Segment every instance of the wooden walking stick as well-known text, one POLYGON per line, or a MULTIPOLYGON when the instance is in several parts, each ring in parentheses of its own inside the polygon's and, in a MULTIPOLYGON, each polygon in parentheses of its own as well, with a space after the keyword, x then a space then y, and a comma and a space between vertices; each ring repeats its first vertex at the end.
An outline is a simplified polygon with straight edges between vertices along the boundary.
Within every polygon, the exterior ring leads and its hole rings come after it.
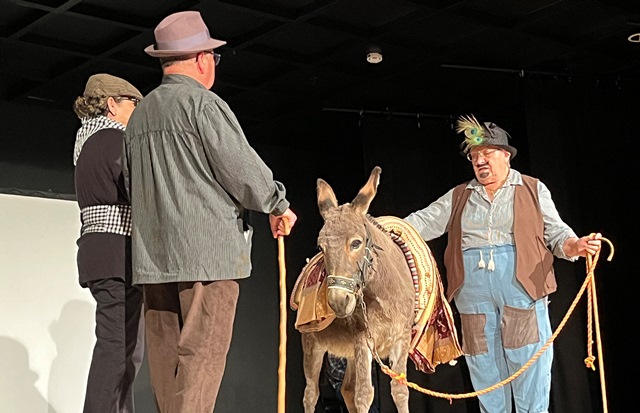
MULTIPOLYGON (((284 247, 284 240, 282 235, 278 235, 278 242, 279 279, 280 301, 280 334, 279 355, 278 378, 278 413, 284 413, 286 404, 285 401, 286 366, 287 334, 287 300, 286 277, 286 271, 284 247)), ((285 235, 290 231, 287 219, 283 219, 285 235)))

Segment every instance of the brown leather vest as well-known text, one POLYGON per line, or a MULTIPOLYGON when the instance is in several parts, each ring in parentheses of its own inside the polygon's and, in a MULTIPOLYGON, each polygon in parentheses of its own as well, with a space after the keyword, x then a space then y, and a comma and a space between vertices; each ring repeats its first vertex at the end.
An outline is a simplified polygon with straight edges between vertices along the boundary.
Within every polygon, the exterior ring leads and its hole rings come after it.
MULTIPOLYGON (((557 288, 553 267, 553 255, 544 243, 544 223, 538 198, 537 185, 538 180, 529 176, 522 175, 523 185, 515 187, 514 204, 514 240, 516 251, 516 277, 530 296, 535 300, 554 292, 557 288)), ((465 277, 461 244, 462 237, 461 222, 462 212, 471 194, 471 190, 466 190, 466 183, 454 187, 451 214, 448 224, 448 242, 444 255, 444 261, 447 272, 447 299, 451 301, 455 293, 463 284, 465 277)))

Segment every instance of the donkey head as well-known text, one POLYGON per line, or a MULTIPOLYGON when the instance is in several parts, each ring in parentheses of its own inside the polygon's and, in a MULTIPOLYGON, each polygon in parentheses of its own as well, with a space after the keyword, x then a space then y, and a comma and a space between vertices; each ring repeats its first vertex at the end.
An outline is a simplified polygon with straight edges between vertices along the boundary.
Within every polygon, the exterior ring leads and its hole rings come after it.
POLYGON ((328 276, 328 303, 340 319, 352 314, 356 306, 358 297, 362 292, 369 268, 372 264, 372 243, 368 221, 366 216, 371 202, 376 194, 382 168, 375 166, 368 180, 351 203, 339 205, 333 190, 323 179, 317 179, 317 198, 320 214, 325 222, 318 236, 318 247, 323 252, 325 265, 328 276))

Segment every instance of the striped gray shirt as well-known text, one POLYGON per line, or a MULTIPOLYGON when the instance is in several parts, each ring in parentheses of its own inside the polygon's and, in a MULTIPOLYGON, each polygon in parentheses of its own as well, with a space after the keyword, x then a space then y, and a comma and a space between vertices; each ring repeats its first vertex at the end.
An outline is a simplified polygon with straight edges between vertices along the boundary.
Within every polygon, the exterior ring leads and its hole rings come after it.
POLYGON ((245 220, 246 210, 278 214, 283 213, 289 206, 283 185, 273 179, 272 172, 249 144, 233 112, 221 98, 190 77, 179 75, 163 76, 162 84, 147 95, 132 114, 126 129, 124 172, 132 205, 132 245, 133 279, 136 284, 190 281, 206 281, 247 278, 250 274, 252 228, 245 220))

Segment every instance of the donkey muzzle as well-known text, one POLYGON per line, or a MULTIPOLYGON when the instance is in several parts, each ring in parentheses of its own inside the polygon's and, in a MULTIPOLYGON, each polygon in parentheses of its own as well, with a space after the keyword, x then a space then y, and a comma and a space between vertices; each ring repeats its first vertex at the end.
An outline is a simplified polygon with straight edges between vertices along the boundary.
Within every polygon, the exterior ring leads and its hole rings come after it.
POLYGON ((329 306, 335 311, 337 318, 344 318, 350 316, 354 310, 357 302, 355 292, 358 286, 357 281, 351 278, 340 276, 329 275, 327 278, 327 285, 328 291, 327 299, 329 306))

